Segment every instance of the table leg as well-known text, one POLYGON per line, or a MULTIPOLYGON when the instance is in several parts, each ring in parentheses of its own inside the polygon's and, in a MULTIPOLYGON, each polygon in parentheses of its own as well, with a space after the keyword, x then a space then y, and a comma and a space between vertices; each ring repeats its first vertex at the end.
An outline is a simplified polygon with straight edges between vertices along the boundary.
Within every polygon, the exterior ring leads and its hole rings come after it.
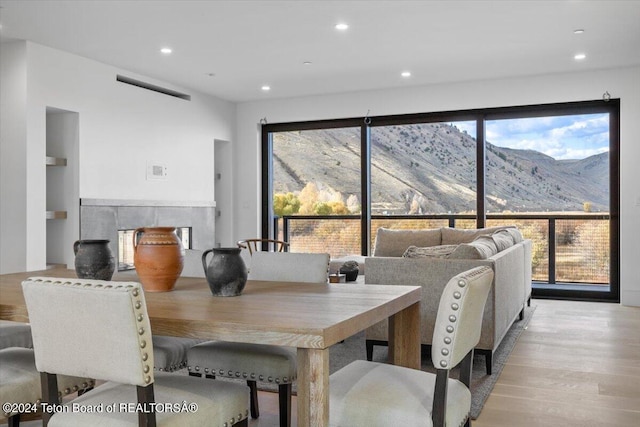
POLYGON ((389 318, 389 363, 416 369, 420 369, 421 365, 420 342, 420 307, 419 303, 415 303, 399 312, 389 318))
POLYGON ((329 425, 329 349, 314 349, 298 348, 297 353, 298 368, 297 366, 297 423, 298 427, 325 427, 329 425))

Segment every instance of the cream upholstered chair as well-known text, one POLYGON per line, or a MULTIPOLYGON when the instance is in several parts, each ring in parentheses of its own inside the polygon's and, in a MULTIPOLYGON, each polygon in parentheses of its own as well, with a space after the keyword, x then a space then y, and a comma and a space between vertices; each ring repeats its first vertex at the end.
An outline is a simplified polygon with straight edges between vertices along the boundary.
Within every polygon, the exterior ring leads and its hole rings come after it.
POLYGON ((330 376, 330 425, 349 427, 385 427, 393 425, 438 427, 470 425, 471 394, 469 388, 473 351, 480 338, 483 311, 493 278, 493 271, 488 267, 484 266, 469 270, 453 277, 447 284, 441 296, 435 326, 431 354, 436 374, 388 364, 364 361, 355 361, 330 376), (449 371, 460 363, 460 376, 458 380, 449 377, 449 371))
MULTIPOLYGON (((0 350, 0 401, 3 405, 3 410, 0 414, 0 420, 7 419, 9 427, 18 426, 20 419, 20 411, 5 411, 4 403, 14 404, 14 409, 23 409, 23 413, 32 413, 41 409, 39 403, 41 399, 41 388, 40 373, 36 370, 34 351, 31 349, 14 346, 0 350)), ((83 391, 93 387, 94 381, 90 379, 65 376, 60 376, 58 382, 58 395, 61 396, 83 391)))
POLYGON ((81 279, 29 278, 22 285, 32 329, 36 367, 42 374, 43 403, 59 405, 57 393, 49 392, 55 387, 57 374, 88 376, 107 382, 67 403, 67 407, 97 408, 101 406, 112 410, 86 412, 63 410, 43 415, 43 426, 109 426, 114 425, 175 426, 248 426, 248 387, 238 384, 221 382, 213 386, 185 375, 158 373, 153 371, 152 335, 143 290, 139 283, 115 282, 81 279), (193 405, 184 408, 183 402, 193 405), (156 410, 159 404, 164 410, 156 410), (144 410, 130 410, 131 407, 144 410))
MULTIPOLYGON (((188 369, 191 375, 204 375, 210 378, 220 377, 237 378, 244 378, 251 389, 251 417, 256 418, 260 416, 257 398, 257 381, 277 384, 279 392, 279 418, 281 427, 290 426, 291 420, 291 386, 297 375, 296 352, 294 348, 254 344, 246 344, 217 341, 210 341, 192 347, 188 352, 188 369)), ((249 280, 264 280, 294 282, 327 283, 328 277, 329 254, 294 253, 286 252, 265 252, 259 251, 252 254, 249 276, 249 280)))

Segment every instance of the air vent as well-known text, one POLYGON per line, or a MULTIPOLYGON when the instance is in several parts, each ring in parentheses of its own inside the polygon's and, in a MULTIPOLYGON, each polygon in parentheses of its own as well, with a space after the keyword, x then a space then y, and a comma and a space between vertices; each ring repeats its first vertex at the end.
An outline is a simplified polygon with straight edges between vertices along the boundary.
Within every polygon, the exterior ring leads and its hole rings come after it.
POLYGON ((190 101, 192 96, 186 94, 145 82, 124 76, 120 75, 117 75, 116 80, 120 82, 149 90, 171 96, 190 101))

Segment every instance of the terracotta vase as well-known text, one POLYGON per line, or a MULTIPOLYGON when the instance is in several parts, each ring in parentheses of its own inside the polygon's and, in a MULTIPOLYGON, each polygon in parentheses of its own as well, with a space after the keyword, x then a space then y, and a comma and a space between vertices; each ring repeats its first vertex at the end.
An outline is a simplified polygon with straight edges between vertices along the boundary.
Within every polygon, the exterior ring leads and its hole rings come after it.
POLYGON ((240 254, 241 248, 214 248, 205 251, 202 256, 202 262, 206 278, 213 296, 236 296, 240 295, 246 284, 248 274, 245 264, 240 254), (207 264, 207 254, 214 253, 208 265, 207 264))
POLYGON ((184 263, 184 249, 180 240, 177 236, 175 227, 142 227, 135 230, 133 235, 134 255, 134 265, 145 292, 162 292, 171 291, 182 271, 184 263))
POLYGON ((115 270, 115 260, 109 245, 109 240, 77 240, 73 246, 75 257, 74 263, 76 274, 79 278, 103 280, 110 281, 115 270))

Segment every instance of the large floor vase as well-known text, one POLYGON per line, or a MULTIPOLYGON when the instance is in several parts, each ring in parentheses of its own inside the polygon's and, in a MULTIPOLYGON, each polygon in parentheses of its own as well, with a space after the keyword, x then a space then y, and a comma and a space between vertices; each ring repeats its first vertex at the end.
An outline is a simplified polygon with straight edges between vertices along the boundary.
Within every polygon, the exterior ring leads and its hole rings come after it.
POLYGON ((134 265, 145 292, 162 292, 171 291, 182 271, 184 264, 184 249, 180 240, 177 236, 175 227, 142 227, 135 230, 133 239, 134 249, 134 265))
POLYGON ((214 248, 205 251, 202 256, 202 262, 206 278, 213 295, 223 297, 240 295, 245 286, 247 279, 247 271, 246 266, 240 254, 241 248, 214 248), (209 253, 213 253, 211 259, 207 265, 207 257, 209 253))

